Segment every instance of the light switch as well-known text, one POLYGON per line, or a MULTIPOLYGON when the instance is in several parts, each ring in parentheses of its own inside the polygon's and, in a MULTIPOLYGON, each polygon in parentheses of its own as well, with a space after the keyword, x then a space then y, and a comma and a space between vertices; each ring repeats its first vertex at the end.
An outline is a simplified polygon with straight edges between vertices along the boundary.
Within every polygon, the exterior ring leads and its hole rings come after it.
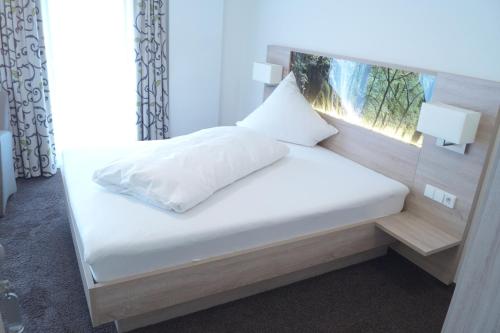
POLYGON ((431 185, 427 184, 425 187, 424 194, 425 197, 432 199, 434 199, 435 187, 431 185))
POLYGON ((424 196, 444 205, 449 208, 453 209, 455 206, 456 200, 456 196, 441 189, 436 187, 429 184, 426 184, 424 191, 424 196))
POLYGON ((434 197, 433 195, 434 200, 440 203, 443 203, 445 192, 443 190, 439 189, 436 188, 434 192, 434 197))

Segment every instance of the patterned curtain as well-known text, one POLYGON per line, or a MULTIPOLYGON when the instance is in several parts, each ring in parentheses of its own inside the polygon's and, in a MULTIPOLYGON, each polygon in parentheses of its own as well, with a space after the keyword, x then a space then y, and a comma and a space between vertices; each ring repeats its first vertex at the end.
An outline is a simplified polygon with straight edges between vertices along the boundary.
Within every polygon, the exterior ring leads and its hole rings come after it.
POLYGON ((137 123, 139 140, 151 140, 168 138, 169 134, 168 122, 169 118, 168 111, 169 106, 168 99, 168 0, 135 0, 135 24, 136 43, 135 50, 136 54, 137 76, 137 113, 138 119, 137 123))
POLYGON ((14 140, 14 163, 17 176, 27 178, 54 175, 57 170, 55 158, 55 150, 50 107, 43 31, 39 0, 0 0, 0 36, 1 40, 0 61, 0 86, 8 93, 10 110, 10 123, 14 140))

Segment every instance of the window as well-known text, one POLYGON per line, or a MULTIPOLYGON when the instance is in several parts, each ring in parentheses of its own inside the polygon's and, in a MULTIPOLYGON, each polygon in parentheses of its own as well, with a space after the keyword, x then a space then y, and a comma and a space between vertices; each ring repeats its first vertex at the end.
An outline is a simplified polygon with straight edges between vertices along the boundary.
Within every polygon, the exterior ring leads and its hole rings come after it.
POLYGON ((56 145, 59 154, 64 149, 70 147, 114 145, 134 141, 136 137, 136 124, 135 64, 133 18, 133 0, 89 0, 85 1, 73 0, 45 0, 43 4, 47 60, 56 145))

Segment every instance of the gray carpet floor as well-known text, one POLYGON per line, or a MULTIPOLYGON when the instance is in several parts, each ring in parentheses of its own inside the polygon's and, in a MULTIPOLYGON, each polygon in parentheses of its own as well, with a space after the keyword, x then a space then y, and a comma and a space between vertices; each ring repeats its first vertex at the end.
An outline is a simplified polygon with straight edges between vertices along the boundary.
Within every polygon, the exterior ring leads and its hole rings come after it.
MULTIPOLYGON (((387 256, 264 293, 136 331, 138 332, 385 332, 440 332, 453 291, 453 287, 447 287, 395 253, 390 252, 387 256)), ((0 220, 0 242, 6 248, 7 258, 0 265, 0 279, 10 279, 20 297, 22 310, 27 332, 115 332, 114 326, 106 325, 93 330, 91 326, 77 264, 66 214, 61 177, 58 175, 48 179, 18 180, 19 191, 10 200, 6 217, 0 220)))

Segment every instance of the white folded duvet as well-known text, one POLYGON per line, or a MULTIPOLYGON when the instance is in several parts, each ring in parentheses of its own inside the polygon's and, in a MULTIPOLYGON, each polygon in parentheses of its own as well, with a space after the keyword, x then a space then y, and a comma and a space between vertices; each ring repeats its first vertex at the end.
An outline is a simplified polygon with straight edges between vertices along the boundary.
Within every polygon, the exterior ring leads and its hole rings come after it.
POLYGON ((272 139, 245 128, 233 126, 206 129, 191 134, 170 139, 115 161, 104 167, 95 171, 93 177, 95 182, 112 191, 132 196, 138 199, 159 207, 177 212, 183 212, 195 206, 209 197, 218 190, 253 172, 271 164, 287 155, 289 147, 272 139))

